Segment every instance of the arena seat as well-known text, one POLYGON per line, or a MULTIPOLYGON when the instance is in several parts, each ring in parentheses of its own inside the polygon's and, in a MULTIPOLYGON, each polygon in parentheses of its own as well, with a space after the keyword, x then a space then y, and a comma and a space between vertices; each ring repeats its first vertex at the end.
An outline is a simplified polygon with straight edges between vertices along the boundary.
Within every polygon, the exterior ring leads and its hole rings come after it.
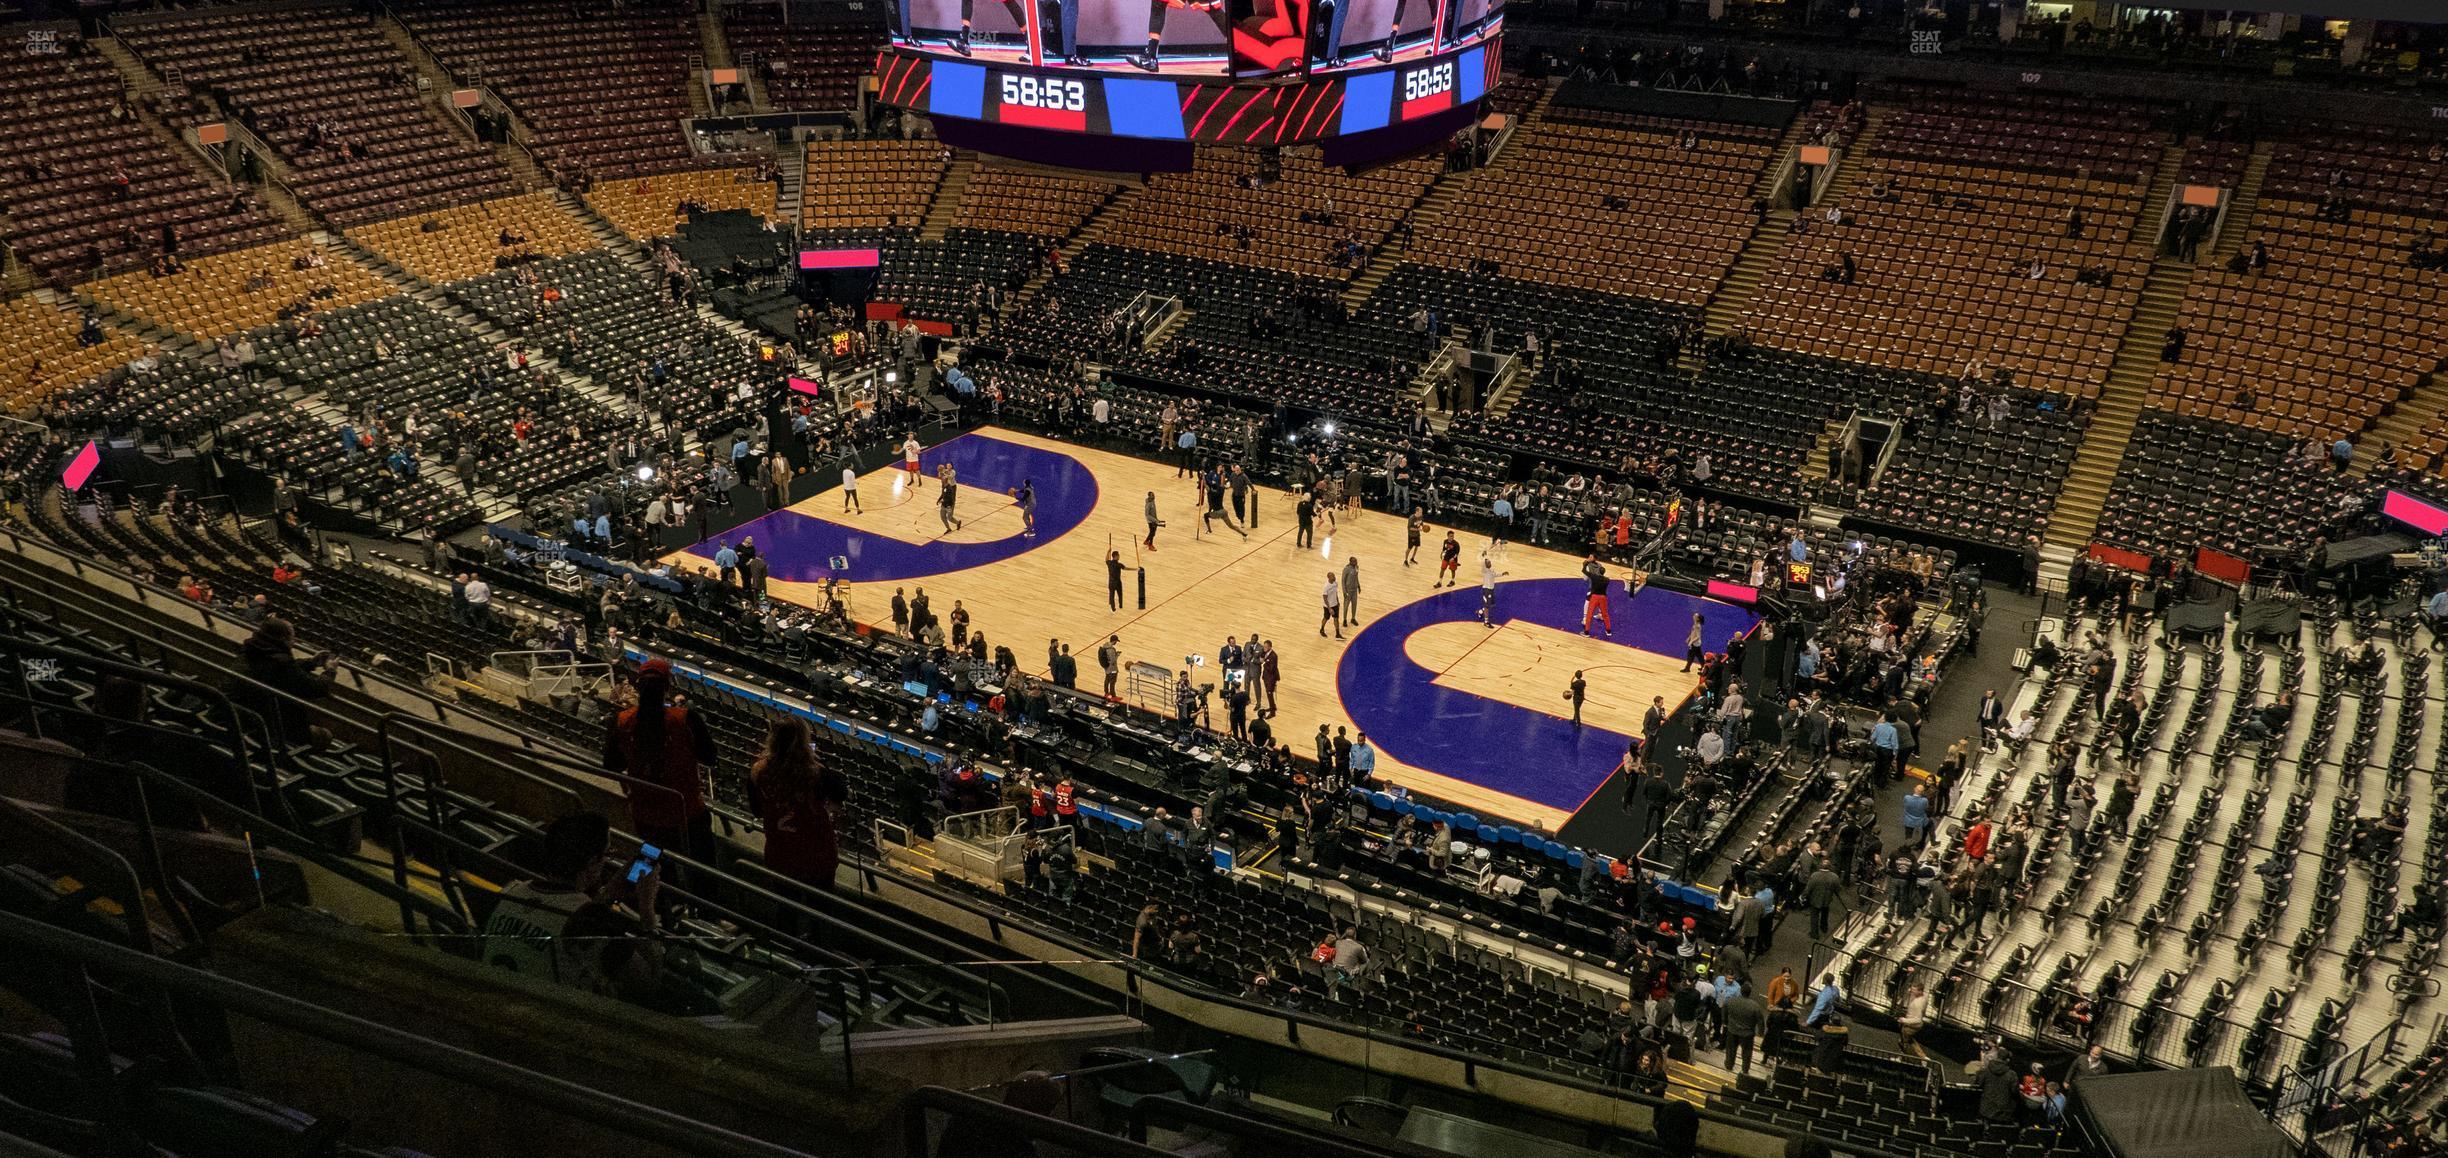
MULTIPOLYGON (((2439 282, 2409 267, 2403 258, 2422 231, 2439 229, 2448 214, 2415 215, 2378 209, 2357 211, 2351 224, 2323 220, 2317 203, 2266 187, 2245 244, 2265 243, 2271 266, 2258 272, 2205 269, 2196 274, 2177 323, 2188 335, 2181 361, 2163 365, 2152 382, 2151 405, 2187 415, 2220 420, 2289 438, 2327 442, 2361 434, 2448 357, 2448 339, 2412 321, 2448 310, 2439 282)), ((2314 166, 2316 158, 2272 162, 2273 182, 2284 165, 2314 166)))
POLYGON ((966 187, 954 227, 1054 238, 1065 238, 1079 229, 1090 215, 1116 195, 1116 186, 1084 177, 1069 177, 998 165, 989 161, 981 164, 966 187))
POLYGON ((604 469, 597 440, 622 423, 592 399, 568 390, 543 388, 534 371, 522 375, 501 365, 503 358, 469 330, 408 295, 397 295, 324 315, 325 335, 300 342, 274 330, 256 335, 265 362, 282 380, 314 389, 379 437, 394 438, 442 463, 475 462, 481 478, 469 480, 525 504, 604 469))
POLYGON ((217 11, 201 16, 156 20, 135 18, 114 25, 123 43, 156 71, 205 92, 278 151, 292 169, 291 190, 308 206, 341 228, 511 191, 510 176, 486 145, 451 134, 424 104, 415 86, 416 72, 360 10, 335 5, 262 11, 217 11))
POLYGON ((739 164, 739 157, 697 152, 683 136, 679 122, 688 115, 689 58, 701 49, 692 7, 676 0, 648 0, 609 11, 573 3, 508 7, 465 0, 418 0, 395 7, 395 14, 423 46, 464 81, 491 86, 534 131, 532 147, 538 163, 565 184, 581 176, 594 180, 739 164))
POLYGON ((551 192, 539 192, 448 208, 351 230, 347 236, 430 283, 443 284, 465 280, 520 261, 560 256, 596 247, 598 240, 557 204, 551 192))
POLYGON ((848 108, 857 104, 858 79, 873 67, 876 55, 885 42, 886 29, 871 10, 831 5, 797 6, 786 16, 781 2, 748 2, 724 5, 724 22, 734 58, 741 67, 752 70, 774 108, 791 110, 848 108))
MULTIPOLYGON (((232 461, 293 486, 306 516, 361 518, 395 534, 431 525, 447 534, 476 524, 480 512, 461 494, 445 491, 431 480, 396 478, 376 452, 346 453, 336 430, 290 402, 273 381, 170 354, 153 373, 117 373, 59 391, 52 403, 70 425, 177 449, 211 437, 232 461)), ((120 557, 125 547, 113 547, 110 557, 120 557)), ((270 364, 259 351, 259 366, 270 364)))
POLYGON ((1344 281, 1367 259, 1346 260, 1334 253, 1338 243, 1356 243, 1365 254, 1375 252, 1436 177, 1436 163, 1430 158, 1409 158, 1352 178, 1337 175, 1323 165, 1312 149, 1284 149, 1280 159, 1281 178, 1260 186, 1258 158, 1250 151, 1198 155, 1193 172, 1153 174, 1145 187, 1118 206, 1113 225, 1101 240, 1130 248, 1260 267, 1310 278, 1344 281))
POLYGON ((810 141, 807 146, 801 201, 803 225, 812 230, 914 228, 923 221, 945 171, 949 151, 933 141, 870 140, 810 141))
POLYGON ((390 294, 395 291, 369 271, 344 257, 331 258, 311 242, 299 240, 190 260, 182 272, 161 278, 146 272, 127 273, 92 285, 86 290, 98 300, 171 329, 204 339, 256 328, 307 313, 343 307, 390 294))
POLYGON ((1874 93, 1883 120, 1866 165, 1831 211, 1817 207, 1796 218, 1794 236, 1742 316, 1751 339, 1762 344, 1940 376, 1958 375, 1971 363, 2012 371, 2016 385, 2079 399, 2097 398, 2148 273, 2151 247, 2137 220, 2168 135, 2150 128, 2154 110, 2059 98, 2022 99, 1928 88, 1901 88, 1874 93), (1827 275, 1848 256, 1857 264, 1853 281, 1840 283, 1827 275), (2106 285, 2083 284, 2077 274, 2105 279, 2106 285))
POLYGON ((680 171, 593 183, 584 196, 588 204, 633 240, 646 241, 672 236, 691 205, 714 211, 745 209, 768 221, 775 217, 776 189, 754 169, 729 168, 680 171))
POLYGON ((81 315, 26 295, 0 301, 0 383, 6 383, 6 393, 0 393, 0 410, 26 411, 43 402, 54 389, 79 383, 135 358, 143 345, 140 340, 104 327, 104 341, 89 347, 80 342, 81 315))
POLYGON ((286 234, 262 209, 241 194, 207 183, 120 100, 124 84, 115 69, 71 37, 64 55, 11 54, 0 68, 0 142, 13 158, 12 179, 0 199, 7 211, 6 234, 9 245, 44 277, 61 282, 143 267, 169 249, 186 259, 271 241, 286 234))
MULTIPOLYGON (((755 372, 755 355, 694 312, 670 301, 655 279, 625 265, 610 251, 596 249, 484 275, 448 286, 450 295, 497 325, 617 392, 630 393, 658 384, 665 392, 654 408, 669 421, 713 440, 754 424, 753 404, 738 399, 733 386, 755 372), (558 303, 545 302, 544 288, 561 291, 558 303)), ((703 471, 702 460, 687 458, 674 469, 703 471)))
MULTIPOLYGON (((2119 468, 2097 532, 2101 541, 2187 561, 2198 546, 2244 556, 2266 544, 2299 542, 2321 527, 2356 480, 2332 474, 2325 465, 2301 466, 2301 444, 2274 432, 2251 429, 2185 413, 2149 409, 2137 425, 2133 442, 2119 468)), ((2315 451, 2315 464, 2325 463, 2327 447, 2315 451)))
POLYGON ((1457 270, 1492 260, 1505 276, 1686 306, 1707 303, 1757 224, 1750 191, 1774 158, 1775 133, 1754 127, 1552 107, 1543 119, 1528 123, 1489 167, 1462 180, 1461 193, 1406 252, 1405 259, 1457 270))

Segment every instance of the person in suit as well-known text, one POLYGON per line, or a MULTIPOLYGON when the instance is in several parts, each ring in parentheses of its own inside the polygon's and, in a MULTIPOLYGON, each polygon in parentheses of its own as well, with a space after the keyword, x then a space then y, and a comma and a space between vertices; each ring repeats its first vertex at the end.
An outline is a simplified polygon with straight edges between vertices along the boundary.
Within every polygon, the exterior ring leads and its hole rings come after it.
POLYGON ((2006 725, 2007 705, 1994 688, 1985 692, 1977 712, 1976 719, 1983 738, 1983 750, 1992 748, 1996 733, 2006 725))
POLYGON ((1722 1002, 1721 1009, 1724 1033, 1725 1067, 1739 1075, 1747 1075, 1758 1039, 1766 1024, 1768 1011, 1761 999, 1745 991, 1722 1002))
POLYGON ((1842 884, 1841 878, 1834 868, 1823 862, 1808 875, 1803 884, 1802 897, 1811 914, 1811 933, 1814 938, 1826 936, 1832 926, 1832 909, 1840 893, 1842 884))

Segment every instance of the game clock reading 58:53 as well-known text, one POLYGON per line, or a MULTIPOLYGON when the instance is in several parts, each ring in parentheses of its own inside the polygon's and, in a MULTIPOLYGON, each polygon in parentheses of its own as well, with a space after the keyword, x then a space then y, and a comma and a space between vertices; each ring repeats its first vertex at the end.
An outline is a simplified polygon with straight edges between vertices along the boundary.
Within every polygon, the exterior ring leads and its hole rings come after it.
POLYGON ((1458 76, 1455 64, 1450 60, 1405 73, 1402 79, 1403 90, 1401 99, 1406 102, 1429 98, 1452 92, 1456 87, 1458 76))
POLYGON ((1086 108, 1086 86, 1082 80, 1057 77, 1005 74, 999 76, 1000 86, 999 98, 1001 105, 1071 112, 1084 112, 1086 108))

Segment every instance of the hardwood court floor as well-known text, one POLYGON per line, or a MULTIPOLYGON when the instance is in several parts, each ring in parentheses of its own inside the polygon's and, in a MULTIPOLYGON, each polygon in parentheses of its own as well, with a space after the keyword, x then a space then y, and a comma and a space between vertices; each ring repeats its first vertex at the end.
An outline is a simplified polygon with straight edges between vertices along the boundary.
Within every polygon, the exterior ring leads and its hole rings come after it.
MULTIPOLYGON (((962 604, 992 644, 1010 646, 1025 669, 1046 674, 1048 638, 1070 644, 1088 690, 1101 686, 1093 652, 1108 635, 1119 635, 1123 657, 1180 669, 1190 654, 1212 658, 1228 637, 1270 639, 1282 656, 1276 740, 1309 755, 1319 723, 1359 730, 1344 693, 1359 684, 1381 693, 1382 656, 1344 673, 1346 653, 1369 623, 1402 611, 1398 635, 1378 635, 1434 675, 1433 685, 1392 686, 1403 731, 1445 729, 1444 742, 1424 750, 1377 727, 1378 775, 1480 813, 1555 831, 1605 779, 1654 695, 1678 706, 1694 685, 1678 668, 1691 609, 1702 602, 1652 589, 1639 602, 1670 608, 1638 647, 1579 634, 1580 556, 1514 544, 1500 552, 1499 629, 1476 623, 1478 559, 1487 537, 1464 533, 1460 587, 1431 591, 1443 527, 1430 524, 1416 566, 1403 566, 1404 523, 1384 511, 1342 512, 1332 528, 1320 517, 1315 547, 1295 548, 1294 495, 1258 487, 1259 525, 1247 534, 1197 531, 1195 484, 1166 465, 990 427, 927 451, 925 483, 910 488, 897 465, 860 477, 861 514, 844 514, 839 484, 722 538, 752 532, 775 565, 769 588, 775 598, 812 605, 820 598, 814 580, 824 561, 792 558, 793 552, 864 550, 850 570, 853 619, 888 629, 893 591, 926 592, 939 617, 962 604), (1327 572, 1359 559, 1361 626, 1320 637, 1320 594, 1327 572), (1039 483, 1041 538, 1021 539, 1021 512, 999 488, 1014 483, 997 464, 1017 455, 1039 483), (944 533, 932 472, 939 457, 963 459, 959 531, 944 533), (1126 609, 1108 609, 1104 560, 1111 549, 1129 566, 1126 609), (1575 669, 1588 672, 1587 728, 1575 730, 1564 694, 1575 669), (1153 491, 1164 520, 1153 551, 1142 549, 1144 496, 1153 491), (1538 622, 1510 616, 1515 588, 1544 596, 1538 622), (1518 753, 1520 771, 1570 775, 1536 791, 1517 781, 1505 757, 1518 753), (1052 458, 1075 460, 1087 481, 1049 483, 1052 458), (1453 711, 1456 704, 1496 706, 1492 717, 1453 711), (1136 602, 1139 567, 1146 569, 1146 608, 1136 602), (1410 764, 1388 750, 1389 741, 1421 758, 1410 764), (1433 755, 1476 748, 1472 761, 1433 755), (879 569, 901 577, 858 581, 879 569)), ((1635 616, 1619 582, 1610 596, 1619 639, 1635 616)), ((670 556, 678 563, 702 564, 712 543, 670 556)), ((1383 699, 1362 714, 1385 720, 1383 699)), ((1226 722, 1220 702, 1210 714, 1219 730, 1226 722)))

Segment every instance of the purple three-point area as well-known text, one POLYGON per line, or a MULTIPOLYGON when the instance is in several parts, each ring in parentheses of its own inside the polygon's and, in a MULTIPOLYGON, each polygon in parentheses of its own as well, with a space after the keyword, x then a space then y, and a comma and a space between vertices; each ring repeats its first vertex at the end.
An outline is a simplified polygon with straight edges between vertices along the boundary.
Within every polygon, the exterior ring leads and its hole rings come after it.
MULTIPOLYGON (((952 465, 963 492, 1002 494, 1029 481, 1037 497, 1035 537, 1024 536, 1016 512, 1008 519, 1008 535, 987 541, 911 541, 865 531, 854 522, 789 510, 771 513, 686 549, 691 556, 710 562, 722 542, 738 543, 751 535, 766 560, 771 579, 814 583, 832 576, 829 559, 846 556, 850 567, 841 577, 862 583, 923 578, 987 566, 1014 558, 1079 527, 1098 504, 1099 487, 1089 469, 1069 455, 970 432, 923 451, 920 462, 928 484, 916 501, 934 502, 934 472, 940 465, 952 465)), ((861 490, 886 485, 875 477, 861 490)))
MULTIPOLYGON (((1346 714, 1391 758, 1423 770, 1570 813, 1578 810, 1618 766, 1631 737, 1596 726, 1575 727, 1565 719, 1437 684, 1438 674, 1411 659, 1404 644, 1412 634, 1439 623, 1476 620, 1482 596, 1477 586, 1464 586, 1400 607, 1364 627, 1342 656, 1337 685, 1346 714)), ((1752 612, 1724 603, 1655 588, 1645 589, 1627 605, 1616 589, 1613 646, 1682 658, 1693 613, 1704 616, 1704 636, 1713 652, 1757 621, 1752 612)), ((1524 622, 1578 633, 1588 588, 1580 578, 1501 581, 1496 602, 1497 623, 1524 622)))

